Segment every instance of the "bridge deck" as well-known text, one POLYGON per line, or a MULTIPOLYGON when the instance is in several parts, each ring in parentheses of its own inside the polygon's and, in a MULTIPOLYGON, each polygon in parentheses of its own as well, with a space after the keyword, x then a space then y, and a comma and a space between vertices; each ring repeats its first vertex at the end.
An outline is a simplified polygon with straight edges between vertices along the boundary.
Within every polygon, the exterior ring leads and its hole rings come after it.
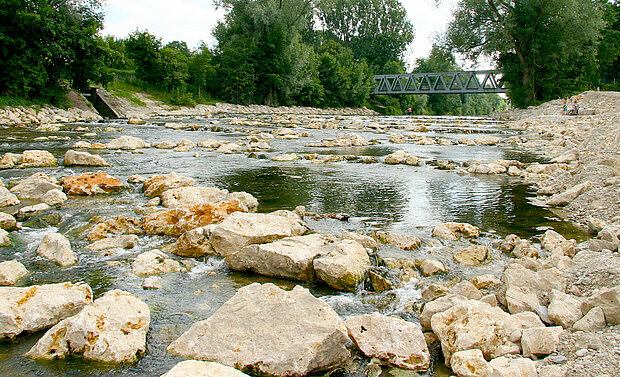
POLYGON ((378 95, 421 94, 452 94, 475 93, 506 93, 507 89, 500 79, 502 74, 498 71, 463 71, 459 72, 429 73, 399 74, 377 75, 374 78, 375 89, 373 94, 378 95))

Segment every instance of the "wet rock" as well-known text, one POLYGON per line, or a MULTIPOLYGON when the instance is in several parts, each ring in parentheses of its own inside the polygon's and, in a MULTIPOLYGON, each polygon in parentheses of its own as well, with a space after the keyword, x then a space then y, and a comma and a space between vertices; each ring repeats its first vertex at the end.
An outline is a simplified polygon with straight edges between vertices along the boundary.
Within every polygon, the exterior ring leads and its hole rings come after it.
POLYGON ((195 323, 190 329, 168 347, 167 351, 176 355, 198 359, 210 360, 246 371, 275 376, 302 376, 321 371, 333 369, 346 363, 351 358, 345 344, 349 341, 346 328, 339 316, 324 302, 312 296, 308 290, 299 286, 287 292, 270 283, 262 285, 255 283, 242 288, 207 320, 195 323))
POLYGON ((21 164, 17 167, 21 168, 42 167, 50 167, 59 165, 56 159, 49 151, 35 150, 25 150, 22 154, 21 164))
POLYGON ((328 246, 329 251, 314 259, 313 264, 317 277, 331 287, 336 289, 348 291, 354 291, 357 286, 363 279, 366 272, 371 266, 370 259, 364 247, 360 244, 351 240, 343 240, 328 246))
POLYGON ((612 325, 620 325, 620 286, 616 286, 612 288, 603 288, 599 291, 595 291, 592 296, 586 299, 583 304, 582 309, 583 312, 587 312, 595 307, 599 307, 603 310, 607 324, 612 325))
POLYGON ((54 189, 62 191, 62 187, 52 182, 48 179, 42 178, 39 176, 32 176, 23 180, 9 190, 13 193, 20 199, 42 199, 47 192, 54 189))
POLYGON ((8 189, 3 186, 0 186, 0 207, 11 206, 17 205, 21 203, 20 202, 16 195, 12 194, 8 189))
POLYGON ((0 212, 0 229, 2 229, 8 231, 12 231, 20 229, 20 227, 17 223, 17 221, 12 215, 2 212, 0 212))
POLYGON ((68 199, 65 193, 63 192, 59 189, 52 189, 45 193, 41 199, 43 203, 53 207, 54 206, 61 206, 68 199))
POLYGON ((572 326, 575 331, 584 331, 588 332, 599 331, 606 327, 606 322, 604 312, 600 307, 594 307, 588 311, 587 314, 580 319, 572 326))
POLYGON ((426 304, 423 309, 422 313, 420 317, 420 324, 424 330, 431 330, 431 320, 434 315, 445 311, 459 304, 464 303, 469 300, 461 295, 449 294, 439 298, 426 304))
POLYGON ((471 266, 475 266, 481 264, 486 258, 488 253, 488 249, 484 246, 480 245, 473 245, 459 252, 453 254, 454 260, 462 264, 471 266))
POLYGON ((186 152, 196 147, 196 145, 190 140, 183 140, 177 144, 173 150, 173 151, 178 152, 186 152))
POLYGON ((371 237, 359 234, 346 231, 342 231, 341 239, 347 239, 355 241, 361 244, 366 248, 373 250, 376 250, 378 247, 377 241, 371 237))
POLYGON ((125 187, 122 182, 102 171, 95 172, 97 173, 88 172, 78 176, 64 177, 60 182, 67 194, 76 195, 90 195, 110 193, 121 190, 125 187))
POLYGON ((536 367, 536 363, 530 359, 524 358, 515 358, 502 357, 491 360, 488 365, 493 369, 492 377, 539 377, 536 367))
POLYGON ((202 148, 211 149, 216 149, 220 147, 224 142, 214 139, 204 139, 199 141, 198 140, 197 146, 202 148))
POLYGON ((177 364, 169 371, 160 377, 251 377, 236 369, 218 363, 192 360, 187 360, 177 364))
POLYGON ((107 238, 109 234, 113 234, 117 235, 122 234, 126 235, 131 234, 139 235, 144 233, 142 229, 142 220, 138 218, 134 218, 122 216, 119 216, 115 218, 103 220, 97 223, 89 232, 87 236, 89 241, 94 241, 107 238))
POLYGON ((243 146, 237 143, 227 143, 219 146, 216 151, 217 153, 230 154, 231 154, 240 150, 244 147, 243 146))
POLYGON ((363 146, 367 146, 371 144, 361 136, 357 134, 353 133, 346 133, 336 137, 327 139, 323 139, 320 143, 311 144, 308 146, 315 147, 340 147, 363 146))
POLYGON ((57 283, 59 284, 36 285, 28 287, 0 287, 0 339, 13 338, 23 332, 35 332, 54 325, 62 320, 75 314, 81 310, 83 306, 91 302, 93 295, 90 287, 84 283, 75 284, 69 283, 57 283))
POLYGON ((491 377, 493 370, 489 365, 485 359, 482 352, 478 349, 473 349, 469 350, 457 351, 450 360, 450 364, 453 371, 458 377, 491 377))
POLYGON ((163 141, 161 142, 156 142, 152 144, 152 147, 160 149, 173 149, 176 145, 176 144, 170 141, 163 141))
POLYGON ((145 279, 141 285, 143 289, 161 289, 163 280, 161 277, 157 276, 150 276, 146 278, 145 279))
POLYGON ((456 240, 461 237, 468 238, 474 238, 479 237, 479 228, 467 223, 461 223, 450 222, 446 223, 440 224, 433 229, 432 236, 448 240, 456 240))
POLYGON ((430 355, 424 337, 419 326, 396 317, 390 317, 377 313, 351 317, 345 321, 349 335, 360 350, 369 358, 377 358, 383 363, 415 371, 426 371, 430 365, 430 355))
POLYGON ((565 206, 574 200, 580 195, 590 190, 594 186, 590 181, 586 181, 567 190, 561 193, 555 195, 549 199, 546 203, 549 206, 565 206))
POLYGON ((131 294, 120 290, 114 290, 108 292, 91 304, 86 306, 77 314, 63 320, 50 329, 30 350, 25 356, 35 359, 53 359, 64 358, 71 355, 81 355, 86 359, 112 363, 131 362, 135 361, 138 355, 146 351, 146 335, 149 329, 150 317, 150 311, 147 305, 131 294))
POLYGON ((560 336, 562 334, 563 330, 561 326, 557 326, 555 327, 531 328, 523 330, 521 341, 523 356, 533 358, 545 356, 550 354, 556 351, 560 336))
POLYGON ((551 252, 564 243, 568 241, 568 240, 558 233, 553 230, 547 230, 541 238, 541 245, 542 249, 548 252, 551 252))
POLYGON ((538 258, 538 250, 527 240, 520 240, 516 244, 512 250, 512 255, 518 258, 538 258))
POLYGON ((424 259, 421 263, 420 268, 423 276, 430 276, 438 273, 442 273, 447 271, 446 267, 442 262, 432 259, 424 259))
POLYGON ((322 252, 322 248, 330 242, 328 238, 318 234, 285 238, 271 243, 249 245, 238 251, 226 254, 226 263, 231 270, 240 271, 249 271, 266 276, 302 281, 314 281, 315 275, 313 261, 322 252))
POLYGON ((148 234, 156 234, 173 236, 178 237, 184 233, 193 229, 206 226, 210 224, 219 222, 225 219, 232 213, 241 211, 246 213, 247 209, 239 200, 222 201, 222 202, 180 207, 165 211, 147 215, 143 223, 143 229, 148 234))
POLYGON ((83 166, 110 166, 103 158, 103 157, 86 152, 75 151, 70 149, 65 154, 64 158, 63 165, 68 166, 76 166, 74 165, 83 166))
POLYGON ((437 299, 450 293, 450 289, 442 285, 438 284, 432 284, 422 290, 421 294, 423 301, 429 302, 437 299))
POLYGON ((174 272, 186 272, 186 268, 179 262, 170 258, 164 253, 157 249, 153 249, 137 256, 131 267, 133 273, 140 276, 174 272))
POLYGON ((302 158, 298 155, 294 153, 290 153, 288 154, 283 154, 275 156, 271 158, 272 161, 281 162, 293 161, 301 159, 302 158))
POLYGON ((71 249, 71 245, 68 239, 60 233, 52 232, 45 235, 42 241, 36 251, 38 255, 55 262, 64 267, 73 265, 77 263, 77 257, 71 249))
POLYGON ((467 170, 469 173, 493 175, 502 174, 506 173, 508 170, 508 168, 502 165, 495 163, 489 164, 477 164, 469 167, 467 170))
POLYGON ((44 203, 40 203, 32 206, 26 206, 19 209, 16 215, 16 217, 19 221, 23 221, 41 212, 51 209, 49 205, 44 203))
POLYGON ((139 238, 135 235, 121 235, 117 236, 107 238, 100 239, 90 244, 85 247, 87 249, 96 251, 110 249, 114 248, 123 249, 129 249, 134 247, 138 244, 139 238))
POLYGON ((492 289, 498 287, 502 284, 501 280, 493 275, 485 274, 487 275, 479 275, 471 279, 472 284, 479 289, 492 289))
POLYGON ((200 257, 209 254, 214 254, 214 253, 209 240, 210 230, 210 226, 200 227, 186 232, 181 235, 178 240, 162 249, 164 252, 171 253, 181 256, 188 257, 200 257))
POLYGON ((161 194, 161 203, 164 207, 171 208, 191 205, 195 205, 219 202, 226 199, 228 192, 227 190, 223 190, 213 187, 180 187, 178 188, 168 189, 161 194))
POLYGON ((107 149, 116 150, 118 149, 123 150, 134 150, 144 148, 149 148, 150 144, 147 143, 143 140, 139 138, 125 135, 113 140, 105 145, 107 149))
POLYGON ((253 244, 262 244, 276 241, 281 238, 299 236, 304 234, 307 230, 306 226, 297 215, 289 211, 279 211, 277 213, 265 214, 235 212, 222 221, 222 222, 213 228, 210 239, 213 249, 220 255, 225 256, 230 253, 239 250, 248 245, 253 244))
POLYGON ((13 285, 20 279, 28 274, 27 270, 23 264, 15 260, 5 261, 0 263, 0 285, 4 286, 9 285, 13 285))
POLYGON ((181 187, 185 187, 194 186, 195 182, 192 178, 183 177, 173 172, 167 175, 157 175, 150 178, 143 184, 143 189, 145 196, 152 198, 152 197, 161 196, 162 193, 167 190, 181 187))
POLYGON ((486 137, 481 137, 477 138, 474 140, 476 144, 481 145, 486 145, 488 146, 493 145, 497 145, 500 141, 500 139, 496 137, 490 136, 484 136, 486 137))
POLYGON ((583 315, 581 311, 581 302, 569 295, 552 289, 550 297, 550 304, 548 308, 548 317, 557 325, 559 325, 566 329, 571 328, 583 315))
POLYGON ((383 243, 406 250, 411 250, 417 248, 421 245, 421 240, 417 237, 409 235, 395 233, 382 231, 377 231, 372 234, 376 240, 383 243))
POLYGON ((385 277, 380 274, 378 269, 374 271, 372 270, 368 270, 368 280, 370 284, 372 291, 377 292, 382 292, 392 290, 394 287, 393 283, 385 277))
MULTIPOLYGON (((248 211, 253 211, 257 209, 259 205, 258 200, 252 195, 246 192, 240 191, 242 192, 233 192, 227 194, 225 200, 231 200, 235 199, 238 200, 245 205, 248 209, 248 211)), ((299 216, 300 218, 303 216, 299 216)))
POLYGON ((481 292, 470 282, 465 280, 452 287, 449 293, 461 295, 469 299, 480 300, 483 296, 482 292, 481 292))
POLYGON ((144 184, 147 180, 148 182, 148 178, 137 174, 133 174, 135 175, 131 175, 127 180, 128 183, 139 184, 144 184))
POLYGON ((440 313, 433 315, 431 319, 431 328, 441 341, 442 349, 447 365, 455 352, 468 350, 476 348, 481 350, 485 358, 493 358, 500 346, 507 347, 513 347, 520 337, 522 330, 520 324, 513 320, 510 315, 499 308, 478 301, 468 300, 440 313))

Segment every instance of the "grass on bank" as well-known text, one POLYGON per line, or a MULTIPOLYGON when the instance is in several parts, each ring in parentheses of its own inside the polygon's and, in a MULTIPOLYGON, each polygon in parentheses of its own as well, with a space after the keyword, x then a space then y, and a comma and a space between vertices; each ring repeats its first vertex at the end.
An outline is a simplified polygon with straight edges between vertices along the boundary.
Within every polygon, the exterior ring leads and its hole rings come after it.
POLYGON ((171 106, 183 106, 194 107, 198 104, 203 104, 212 105, 218 102, 209 97, 199 97, 191 93, 171 92, 159 89, 137 80, 116 80, 109 84, 107 88, 114 95, 126 98, 133 104, 137 106, 146 106, 146 104, 134 95, 138 92, 145 93, 154 99, 171 106))
POLYGON ((53 104, 54 106, 66 109, 66 108, 70 107, 70 101, 64 96, 57 98, 52 101, 45 99, 33 99, 8 95, 0 95, 0 110, 9 107, 19 107, 40 109, 41 108, 53 104))

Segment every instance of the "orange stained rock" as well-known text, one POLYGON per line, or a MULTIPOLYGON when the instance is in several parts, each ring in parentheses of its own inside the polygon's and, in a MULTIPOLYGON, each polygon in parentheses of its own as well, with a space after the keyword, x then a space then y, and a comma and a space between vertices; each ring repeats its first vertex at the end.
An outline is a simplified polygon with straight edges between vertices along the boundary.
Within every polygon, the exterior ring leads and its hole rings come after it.
POLYGON ((63 178, 60 182, 67 194, 80 195, 90 195, 108 193, 120 190, 125 187, 122 182, 102 171, 95 172, 97 173, 88 172, 78 176, 67 177, 63 178))

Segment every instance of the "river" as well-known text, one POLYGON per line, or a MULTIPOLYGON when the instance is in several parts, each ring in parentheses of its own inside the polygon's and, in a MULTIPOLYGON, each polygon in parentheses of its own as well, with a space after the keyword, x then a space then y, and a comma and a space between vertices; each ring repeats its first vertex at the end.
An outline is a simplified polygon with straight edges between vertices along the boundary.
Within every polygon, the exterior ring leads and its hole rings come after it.
MULTIPOLYGON (((402 117, 243 115, 226 115, 213 117, 157 118, 144 125, 128 125, 125 121, 67 124, 59 132, 40 132, 30 128, 0 127, 0 152, 20 153, 27 149, 49 150, 61 161, 65 151, 80 139, 105 143, 121 135, 137 136, 148 142, 214 139, 237 141, 253 129, 268 132, 281 127, 309 135, 296 140, 272 139, 270 150, 263 152, 223 154, 196 148, 188 152, 149 148, 140 153, 97 150, 111 166, 101 169, 124 182, 133 174, 148 176, 173 172, 195 179, 197 186, 213 186, 231 191, 247 191, 260 200, 259 213, 304 205, 309 212, 323 214, 347 213, 349 221, 306 217, 307 224, 318 233, 338 235, 344 230, 368 234, 375 230, 386 230, 418 236, 424 242, 420 250, 408 251, 382 246, 377 254, 413 260, 431 253, 446 264, 450 272, 434 279, 449 282, 485 273, 500 274, 507 258, 490 246, 511 232, 529 239, 552 227, 567 237, 582 239, 586 236, 548 211, 530 204, 531 190, 516 177, 462 174, 433 168, 432 161, 447 160, 460 164, 472 159, 538 161, 537 156, 526 155, 506 144, 488 146, 395 144, 389 141, 391 131, 456 140, 463 137, 497 136, 503 138, 517 135, 496 121, 479 118, 449 117, 402 117), (483 234, 479 242, 492 250, 491 262, 475 269, 456 264, 450 256, 455 245, 433 241, 430 236, 433 226, 446 221, 466 222, 480 227, 483 234), (378 160, 399 149, 420 157, 426 163, 419 167, 378 163, 367 164, 351 161, 317 164, 305 159, 288 162, 273 162, 270 157, 283 153, 373 156, 378 160), (342 133, 344 128, 374 142, 370 147, 316 148, 307 145, 342 133), (164 127, 165 122, 181 122, 196 125, 195 130, 176 130, 164 127), (336 124, 340 129, 311 129, 306 126, 315 122, 336 124), (413 125, 426 125, 428 132, 408 132, 413 125), (104 132, 105 127, 123 128, 120 132, 104 132), (92 139, 84 136, 88 132, 97 133, 92 139), (78 126, 89 130, 75 131, 78 126)), ((45 362, 31 360, 22 356, 38 339, 43 332, 21 337, 17 343, 0 343, 0 359, 3 376, 160 376, 182 359, 166 353, 165 348, 195 322, 207 318, 241 287, 254 282, 272 282, 283 288, 292 288, 296 283, 229 271, 222 259, 215 257, 195 259, 196 265, 189 273, 166 273, 162 290, 142 290, 142 278, 131 274, 130 263, 136 255, 170 242, 171 238, 141 235, 139 247, 107 255, 83 249, 88 243, 84 237, 94 217, 109 218, 121 215, 138 217, 132 209, 148 202, 136 185, 118 194, 93 197, 70 197, 61 209, 37 217, 23 224, 23 230, 10 234, 15 247, 0 249, 0 261, 17 259, 32 273, 18 282, 20 286, 67 281, 85 281, 92 287, 96 297, 112 289, 122 289, 133 293, 150 306, 152 319, 147 341, 148 352, 134 364, 116 366, 84 361, 80 358, 45 362), (35 250, 44 234, 55 229, 68 237, 80 260, 77 266, 61 268, 37 256, 35 250), (109 261, 121 261, 120 265, 108 266, 109 261)), ((341 293, 320 285, 305 284, 313 293, 326 301, 343 317, 376 311, 418 321, 411 309, 421 298, 419 289, 413 284, 381 294, 360 290, 356 293, 341 293)), ((93 171, 93 167, 59 167, 50 168, 0 170, 0 177, 5 184, 40 171, 57 178, 93 171)))

